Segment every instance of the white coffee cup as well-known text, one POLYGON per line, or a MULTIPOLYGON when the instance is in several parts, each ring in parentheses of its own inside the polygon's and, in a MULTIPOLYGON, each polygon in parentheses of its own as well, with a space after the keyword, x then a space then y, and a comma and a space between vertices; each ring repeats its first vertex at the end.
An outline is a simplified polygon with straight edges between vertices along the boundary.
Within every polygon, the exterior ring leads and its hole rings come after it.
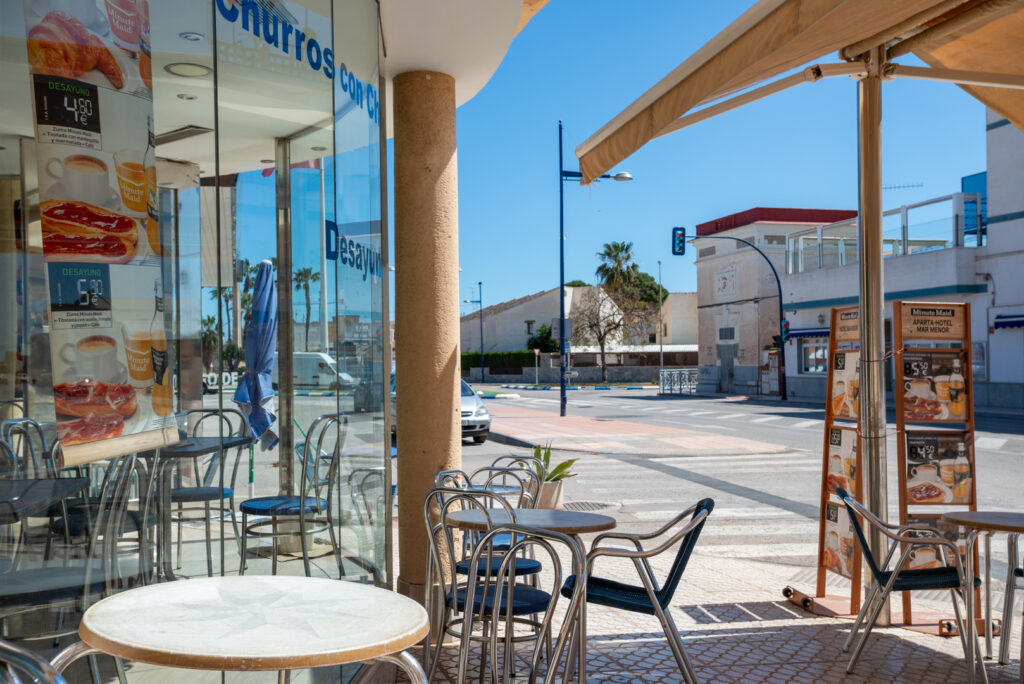
POLYGON ((50 158, 45 165, 46 174, 56 180, 61 181, 64 187, 65 196, 56 198, 100 204, 107 200, 111 193, 109 181, 109 171, 107 163, 95 157, 83 154, 74 154, 62 159, 50 158))
POLYGON ((88 378, 103 382, 111 382, 115 380, 118 374, 119 368, 116 351, 116 342, 114 338, 104 335, 91 335, 81 339, 74 343, 67 343, 60 349, 60 358, 73 367, 74 374, 80 378, 88 378))

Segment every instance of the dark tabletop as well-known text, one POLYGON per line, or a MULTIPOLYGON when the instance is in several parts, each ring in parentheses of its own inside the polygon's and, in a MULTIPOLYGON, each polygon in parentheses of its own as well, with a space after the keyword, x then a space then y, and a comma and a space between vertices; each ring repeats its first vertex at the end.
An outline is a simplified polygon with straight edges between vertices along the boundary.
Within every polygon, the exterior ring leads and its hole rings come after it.
POLYGON ((214 436, 210 437, 194 437, 188 438, 176 444, 163 447, 159 450, 160 457, 175 458, 182 458, 200 456, 217 452, 222 446, 225 450, 250 445, 254 440, 249 436, 227 436, 223 438, 214 436))
POLYGON ((45 511, 55 502, 76 494, 86 489, 90 483, 89 478, 45 478, 28 480, 0 480, 0 524, 10 524, 45 511))
POLYGON ((943 520, 959 525, 976 529, 990 531, 997 531, 1015 533, 1024 533, 1024 512, 970 511, 945 512, 942 516, 943 520))
MULTIPOLYGON (((513 509, 517 524, 573 535, 609 530, 617 526, 614 518, 600 514, 552 509, 513 509)), ((453 511, 448 516, 449 522, 462 528, 482 531, 487 529, 487 522, 483 512, 477 509, 453 511)), ((502 509, 488 511, 491 525, 501 525, 510 523, 508 515, 502 509)))

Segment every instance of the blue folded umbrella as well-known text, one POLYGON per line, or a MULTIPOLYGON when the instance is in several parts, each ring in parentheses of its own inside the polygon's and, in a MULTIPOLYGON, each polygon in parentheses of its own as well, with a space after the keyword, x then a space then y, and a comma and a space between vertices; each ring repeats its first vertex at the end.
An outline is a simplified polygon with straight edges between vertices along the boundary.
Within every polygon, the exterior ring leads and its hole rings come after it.
POLYGON ((278 317, 276 289, 272 263, 264 259, 259 266, 255 281, 249 325, 245 340, 245 354, 246 370, 239 382, 233 399, 247 416, 253 438, 260 440, 262 448, 270 449, 277 445, 278 436, 271 427, 277 419, 273 411, 274 394, 271 377, 276 346, 278 317))

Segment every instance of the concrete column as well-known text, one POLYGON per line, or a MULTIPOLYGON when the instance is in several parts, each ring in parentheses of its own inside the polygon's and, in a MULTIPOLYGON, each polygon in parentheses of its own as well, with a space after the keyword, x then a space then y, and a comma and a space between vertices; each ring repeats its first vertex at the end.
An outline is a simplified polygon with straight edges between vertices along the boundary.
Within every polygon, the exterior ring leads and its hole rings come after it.
POLYGON ((424 500, 438 471, 461 467, 460 365, 458 291, 458 218, 455 107, 455 83, 453 77, 437 72, 417 71, 400 74, 393 79, 396 358, 399 516, 398 537, 399 568, 397 590, 422 600, 426 569, 427 537, 422 512, 424 500))

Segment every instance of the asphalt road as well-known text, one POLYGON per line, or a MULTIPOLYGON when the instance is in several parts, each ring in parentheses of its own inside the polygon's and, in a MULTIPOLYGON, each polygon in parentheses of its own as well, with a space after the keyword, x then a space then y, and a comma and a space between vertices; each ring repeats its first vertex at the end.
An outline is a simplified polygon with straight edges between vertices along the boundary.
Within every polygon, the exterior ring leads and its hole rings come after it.
MULTIPOLYGON (((665 455, 663 447, 656 454, 556 451, 556 459, 576 457, 578 476, 566 482, 566 499, 610 504, 623 530, 653 529, 699 498, 710 496, 716 500, 716 508, 701 544, 704 552, 736 558, 759 558, 811 568, 816 554, 824 424, 824 408, 778 402, 657 395, 656 390, 582 390, 569 393, 569 414, 649 425, 663 425, 719 435, 742 437, 784 447, 774 453, 711 456, 665 455)), ((979 509, 1024 509, 1020 501, 1020 484, 1024 479, 1024 419, 1010 415, 978 415, 976 445, 979 509)), ((488 402, 495 407, 499 402, 558 415, 558 392, 519 391, 521 399, 495 399, 488 402)), ((485 446, 463 445, 464 466, 470 468, 485 464, 500 454, 526 450, 488 442, 485 446)), ((896 520, 897 457, 894 423, 887 443, 891 519, 896 520)), ((1003 571, 1002 554, 994 569, 997 578, 1003 571)), ((926 512, 937 513, 948 509, 932 506, 926 512)))

